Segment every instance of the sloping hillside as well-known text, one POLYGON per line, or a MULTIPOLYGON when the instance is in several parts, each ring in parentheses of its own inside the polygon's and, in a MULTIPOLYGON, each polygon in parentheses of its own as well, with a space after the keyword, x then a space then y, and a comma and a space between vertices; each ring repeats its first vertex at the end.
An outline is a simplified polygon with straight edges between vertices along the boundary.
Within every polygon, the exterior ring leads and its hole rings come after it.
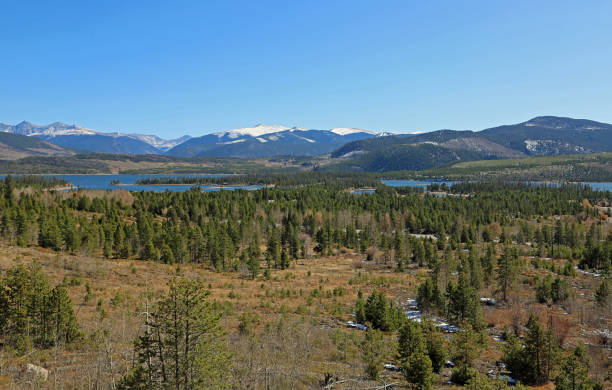
POLYGON ((329 168, 370 171, 382 171, 399 169, 418 170, 433 168, 452 162, 467 161, 477 159, 502 159, 535 156, 547 156, 569 154, 607 152, 612 151, 612 125, 588 120, 546 116, 536 118, 522 123, 491 128, 476 132, 469 131, 442 130, 414 136, 396 136, 362 140, 346 144, 332 153, 332 157, 337 160, 329 168))
POLYGON ((0 160, 12 160, 32 156, 53 156, 64 157, 74 155, 75 152, 60 146, 55 145, 40 139, 10 133, 0 132, 0 160))

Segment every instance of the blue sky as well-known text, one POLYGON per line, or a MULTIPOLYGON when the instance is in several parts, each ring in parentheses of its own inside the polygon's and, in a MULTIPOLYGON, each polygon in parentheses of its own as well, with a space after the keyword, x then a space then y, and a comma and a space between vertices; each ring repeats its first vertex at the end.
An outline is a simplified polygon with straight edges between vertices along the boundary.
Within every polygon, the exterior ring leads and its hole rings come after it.
POLYGON ((612 122, 612 1, 333 1, 226 1, 60 1, 5 1, 0 4, 2 19, 0 75, 0 122, 17 123, 23 119, 42 124, 58 121, 74 123, 103 131, 144 132, 167 137, 194 135, 263 123, 312 128, 353 127, 403 132, 436 130, 441 128, 474 129, 524 121, 538 115, 561 115, 612 122))

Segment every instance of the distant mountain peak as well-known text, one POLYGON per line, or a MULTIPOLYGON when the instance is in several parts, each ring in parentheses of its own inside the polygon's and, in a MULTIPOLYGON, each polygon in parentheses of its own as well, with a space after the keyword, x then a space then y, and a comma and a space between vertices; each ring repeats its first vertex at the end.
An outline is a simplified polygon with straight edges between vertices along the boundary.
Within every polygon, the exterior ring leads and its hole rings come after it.
POLYGON ((554 129, 565 130, 574 130, 578 129, 587 130, 598 130, 608 128, 610 128, 610 125, 590 120, 582 119, 576 119, 567 117, 547 116, 539 116, 522 123, 522 125, 529 127, 533 127, 535 126, 554 129))
POLYGON ((231 138, 236 138, 241 136, 245 136, 258 137, 267 134, 290 130, 290 128, 285 126, 277 125, 258 124, 254 126, 246 128, 239 128, 220 132, 215 134, 222 136, 226 135, 231 138))
POLYGON ((27 129, 29 128, 36 127, 36 125, 28 121, 24 120, 20 122, 14 126, 19 129, 27 129))

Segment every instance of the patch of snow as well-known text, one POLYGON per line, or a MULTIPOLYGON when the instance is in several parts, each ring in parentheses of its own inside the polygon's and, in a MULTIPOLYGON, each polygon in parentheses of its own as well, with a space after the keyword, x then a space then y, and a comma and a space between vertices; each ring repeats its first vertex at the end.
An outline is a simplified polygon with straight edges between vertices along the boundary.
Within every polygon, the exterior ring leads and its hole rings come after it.
POLYGON ((158 149, 163 150, 168 150, 183 143, 191 138, 190 136, 184 136, 179 138, 167 140, 154 135, 134 134, 128 134, 125 136, 142 141, 158 149))
POLYGON ((407 319, 417 322, 421 322, 422 320, 422 313, 419 311, 408 311, 404 313, 407 319))
MULTIPOLYGON (((533 152, 534 151, 536 150, 540 142, 537 140, 533 140, 527 139, 524 141, 526 149, 533 152)), ((528 124, 531 126, 534 126, 530 124, 528 124)))
POLYGON ((299 136, 294 134, 295 137, 299 138, 311 143, 315 143, 317 142, 313 140, 305 137, 299 136))
POLYGON ((239 139, 235 140, 222 143, 223 144, 234 144, 244 142, 247 140, 243 138, 241 139, 239 139))
POLYGON ((365 151, 359 150, 355 150, 344 154, 345 155, 339 156, 342 158, 346 158, 351 157, 356 155, 360 155, 366 153, 365 151))
POLYGON ((367 130, 359 128, 335 128, 328 130, 331 132, 342 136, 350 134, 358 133, 362 133, 375 134, 374 132, 367 130))
POLYGON ((230 138, 237 138, 241 136, 259 137, 266 134, 275 133, 283 131, 290 130, 290 128, 285 126, 277 125, 271 125, 259 124, 255 126, 247 128, 239 128, 217 133, 216 134, 220 136, 224 135, 230 138))
POLYGON ((351 328, 355 328, 361 330, 367 330, 367 326, 362 324, 355 323, 354 321, 348 321, 347 324, 347 326, 351 328))
POLYGON ((401 371, 401 368, 392 364, 384 364, 384 369, 392 371, 401 371))

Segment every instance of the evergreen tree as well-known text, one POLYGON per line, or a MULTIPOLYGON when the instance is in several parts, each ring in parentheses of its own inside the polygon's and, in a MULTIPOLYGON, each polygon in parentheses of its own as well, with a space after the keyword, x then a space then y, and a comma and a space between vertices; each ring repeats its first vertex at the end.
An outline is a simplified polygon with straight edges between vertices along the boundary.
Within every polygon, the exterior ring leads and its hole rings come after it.
POLYGON ((386 357, 385 350, 386 349, 384 339, 383 332, 369 327, 365 333, 364 339, 361 344, 361 357, 366 366, 366 374, 371 379, 376 380, 379 376, 386 357))
POLYGON ((9 270, 6 275, 0 282, 0 333, 10 345, 22 350, 31 345, 35 347, 45 348, 59 344, 68 344, 78 340, 81 336, 76 320, 71 301, 65 289, 60 285, 53 288, 37 263, 33 263, 27 267, 19 266, 9 270))
POLYGON ((201 281, 172 279, 169 283, 169 291, 157 304, 155 309, 146 320, 144 334, 137 339, 134 346, 138 357, 137 364, 122 381, 120 388, 125 389, 157 388, 162 389, 187 389, 222 388, 227 386, 226 373, 230 358, 222 338, 223 330, 219 323, 219 316, 205 298, 210 294, 204 287, 201 281))
POLYGON ((436 327, 434 325, 432 321, 424 318, 421 324, 425 338, 427 352, 431 362, 433 371, 438 374, 445 363, 447 355, 445 339, 440 330, 436 327))
POLYGON ((600 284, 595 293, 595 299, 598 305, 605 307, 610 307, 610 281, 606 277, 600 284))
POLYGON ((443 306, 443 297, 441 292, 437 284, 431 279, 426 279, 425 282, 419 285, 417 296, 417 300, 419 307, 422 311, 429 311, 443 306))
POLYGON ((477 358, 480 353, 481 347, 480 338, 478 334, 472 329, 470 325, 466 323, 462 326, 453 339, 454 350, 453 351, 453 360, 456 366, 452 373, 451 379, 454 383, 462 385, 466 383, 476 375, 476 371, 472 368, 474 360, 477 358))
POLYGON ((251 275, 252 279, 256 278, 260 271, 260 262, 258 258, 254 256, 248 256, 248 259, 247 266, 251 275))
POLYGON ((559 373, 555 380, 555 388, 558 390, 590 390, 595 388, 595 383, 589 379, 588 373, 589 373, 590 360, 583 344, 578 344, 562 362, 560 368, 559 373))
POLYGON ((473 328, 478 329, 482 329, 483 323, 479 297, 475 289, 468 283, 466 274, 463 270, 460 274, 457 285, 450 283, 447 288, 448 302, 448 312, 451 319, 458 324, 468 321, 473 328))
POLYGON ((518 254, 517 250, 509 246, 505 246, 503 254, 498 261, 498 270, 497 275, 498 291, 502 293, 502 299, 506 302, 508 292, 513 286, 518 275, 518 254))
POLYGON ((519 341, 515 336, 511 335, 504 348, 504 361, 514 377, 520 379, 526 383, 540 385, 548 382, 557 360, 557 342, 555 337, 550 329, 547 331, 542 328, 536 317, 532 314, 526 324, 527 332, 523 340, 519 341))
POLYGON ((272 263, 276 268, 280 268, 280 240, 277 229, 273 228, 270 233, 267 244, 266 254, 266 258, 268 263, 268 268, 270 268, 272 263))
POLYGON ((363 299, 362 291, 360 289, 358 292, 358 296, 356 301, 355 314, 355 321, 359 324, 364 324, 367 320, 365 310, 365 303, 363 299))

